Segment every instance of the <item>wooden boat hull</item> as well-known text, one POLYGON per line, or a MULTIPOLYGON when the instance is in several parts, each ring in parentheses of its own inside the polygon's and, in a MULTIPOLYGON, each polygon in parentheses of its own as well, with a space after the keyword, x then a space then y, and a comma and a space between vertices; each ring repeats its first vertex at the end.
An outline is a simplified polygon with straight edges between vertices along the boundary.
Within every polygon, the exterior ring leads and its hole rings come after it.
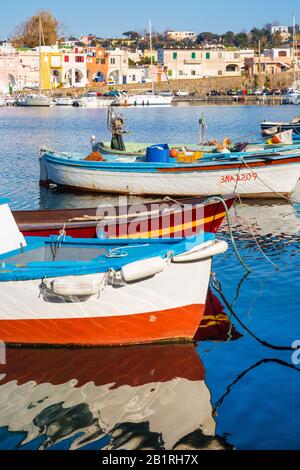
MULTIPOLYGON (((111 214, 111 208, 116 218, 108 221, 101 227, 106 237, 124 238, 128 237, 133 238, 159 238, 164 236, 177 237, 189 236, 202 231, 216 233, 220 226, 226 214, 223 204, 216 200, 208 201, 204 198, 190 198, 178 199, 178 201, 160 201, 138 205, 101 208, 101 213, 111 214), (144 207, 144 215, 134 215, 143 213, 144 207)), ((67 235, 77 238, 93 238, 97 236, 97 228, 99 229, 99 221, 93 219, 100 213, 98 208, 84 208, 80 209, 48 210, 24 211, 15 211, 13 214, 21 232, 26 236, 40 236, 47 237, 51 235, 57 235, 63 229, 67 235)), ((223 198, 229 210, 235 199, 234 195, 223 198)))
POLYGON ((41 182, 46 183, 54 183, 60 186, 80 191, 100 192, 122 194, 180 196, 192 196, 196 195, 207 196, 217 194, 223 195, 236 193, 243 197, 263 197, 280 198, 281 194, 288 195, 293 192, 300 176, 300 153, 277 153, 273 152, 269 154, 266 151, 263 155, 243 160, 233 159, 203 162, 198 162, 194 164, 181 164, 175 165, 109 162, 88 162, 81 160, 61 157, 51 153, 45 153, 41 158, 41 182))
MULTIPOLYGON (((40 279, 0 282, 1 303, 0 316, 0 339, 7 343, 67 345, 117 345, 147 343, 154 343, 164 341, 192 340, 203 317, 211 269, 212 257, 191 262, 171 263, 161 272, 151 277, 134 282, 106 285, 100 293, 86 297, 78 297, 73 301, 48 293, 53 279, 47 279, 47 287, 40 279)), ((89 275, 89 281, 99 279, 100 273, 89 275)), ((81 276, 80 280, 85 281, 86 276, 81 276)))

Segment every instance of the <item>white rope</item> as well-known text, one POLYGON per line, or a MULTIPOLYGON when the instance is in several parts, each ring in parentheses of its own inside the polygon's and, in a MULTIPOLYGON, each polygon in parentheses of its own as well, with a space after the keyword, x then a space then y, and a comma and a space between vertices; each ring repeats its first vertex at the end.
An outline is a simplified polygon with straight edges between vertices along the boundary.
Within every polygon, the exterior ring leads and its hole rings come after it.
MULTIPOLYGON (((280 268, 278 265, 271 260, 261 247, 250 225, 249 228, 247 225, 247 227, 249 230, 255 242, 255 243, 262 254, 271 265, 273 265, 273 267, 279 270, 280 268)), ((236 194, 237 197, 242 208, 243 209, 245 209, 240 196, 238 195, 240 194, 236 194)))
POLYGON ((300 202, 298 201, 292 200, 292 199, 285 196, 281 193, 280 193, 275 190, 264 181, 258 174, 254 172, 250 166, 244 161, 243 157, 241 157, 241 160, 244 165, 250 170, 252 174, 256 174, 257 178, 263 184, 271 191, 275 194, 288 201, 289 202, 297 204, 300 204, 300 202))

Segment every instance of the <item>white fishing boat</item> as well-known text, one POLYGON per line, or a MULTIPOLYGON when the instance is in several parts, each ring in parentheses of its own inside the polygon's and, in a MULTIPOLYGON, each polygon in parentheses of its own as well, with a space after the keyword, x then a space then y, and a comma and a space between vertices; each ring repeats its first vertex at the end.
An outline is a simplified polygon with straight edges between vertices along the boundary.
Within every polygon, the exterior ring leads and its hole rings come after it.
POLYGON ((285 151, 277 149, 260 151, 251 153, 206 154, 192 163, 181 162, 169 157, 169 153, 160 146, 149 147, 146 157, 129 157, 106 155, 104 161, 90 161, 72 154, 61 154, 50 151, 42 151, 40 159, 40 179, 41 185, 48 185, 52 183, 77 190, 125 194, 179 196, 229 194, 234 193, 246 198, 277 198, 288 197, 294 190, 300 175, 300 150, 287 147, 285 151))
POLYGON ((55 105, 58 106, 72 106, 74 101, 72 98, 68 97, 60 97, 53 100, 55 105))
POLYGON ((17 105, 23 107, 49 107, 53 104, 51 96, 48 96, 41 93, 38 93, 34 94, 29 94, 18 100, 17 105))
POLYGON ((121 98, 117 104, 125 106, 166 106, 171 105, 172 99, 173 101, 173 96, 165 96, 149 92, 149 93, 130 95, 121 98))
POLYGON ((1 232, 0 237, 0 294, 1 298, 0 317, 0 339, 7 343, 38 344, 59 344, 116 345, 180 340, 192 340, 203 317, 211 269, 212 257, 227 250, 227 242, 216 240, 214 234, 205 232, 193 237, 178 239, 148 239, 135 241, 102 239, 73 239, 62 234, 48 238, 30 237, 25 239, 19 230, 6 201, 0 201, 1 232))
POLYGON ((107 97, 103 97, 99 96, 97 92, 88 92, 84 94, 79 98, 75 99, 73 102, 73 106, 77 107, 90 108, 98 108, 107 107, 114 103, 116 100, 115 96, 111 98, 107 97))

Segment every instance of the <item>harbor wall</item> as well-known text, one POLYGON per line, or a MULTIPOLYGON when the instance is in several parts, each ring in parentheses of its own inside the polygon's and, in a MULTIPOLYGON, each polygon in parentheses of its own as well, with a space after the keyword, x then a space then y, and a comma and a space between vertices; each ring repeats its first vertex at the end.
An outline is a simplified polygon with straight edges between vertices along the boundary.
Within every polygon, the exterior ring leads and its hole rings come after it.
MULTIPOLYGON (((217 77, 197 79, 189 79, 171 80, 169 83, 171 91, 176 91, 180 89, 186 90, 200 97, 205 97, 211 90, 224 91, 231 89, 253 88, 255 84, 253 77, 241 76, 233 76, 231 77, 217 77)), ((277 88, 281 88, 290 87, 293 82, 293 74, 291 73, 284 72, 276 75, 261 76, 255 80, 256 86, 260 87, 277 88)), ((111 86, 96 84, 88 87, 89 90, 100 91, 102 94, 112 88, 123 90, 127 90, 133 93, 152 88, 150 83, 134 83, 132 84, 111 86)), ((63 89, 57 90, 52 94, 59 95, 63 94, 72 95, 77 95, 87 90, 85 88, 77 88, 73 89, 63 89)), ((156 83, 154 88, 158 91, 168 90, 169 87, 167 82, 156 83)))

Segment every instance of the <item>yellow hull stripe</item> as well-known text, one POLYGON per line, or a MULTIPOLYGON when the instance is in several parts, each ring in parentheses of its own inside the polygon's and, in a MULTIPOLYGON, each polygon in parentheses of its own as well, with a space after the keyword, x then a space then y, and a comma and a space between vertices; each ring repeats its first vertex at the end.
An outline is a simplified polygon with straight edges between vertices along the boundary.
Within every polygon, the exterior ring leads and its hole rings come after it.
POLYGON ((166 235, 170 235, 179 231, 184 231, 204 225, 208 223, 213 222, 221 218, 225 218, 226 212, 222 212, 213 216, 208 217, 204 219, 200 219, 185 224, 172 227, 145 232, 141 233, 137 233, 130 235, 123 235, 119 237, 115 236, 111 236, 110 238, 122 238, 126 239, 132 238, 130 239, 145 238, 158 238, 162 237, 166 235))

